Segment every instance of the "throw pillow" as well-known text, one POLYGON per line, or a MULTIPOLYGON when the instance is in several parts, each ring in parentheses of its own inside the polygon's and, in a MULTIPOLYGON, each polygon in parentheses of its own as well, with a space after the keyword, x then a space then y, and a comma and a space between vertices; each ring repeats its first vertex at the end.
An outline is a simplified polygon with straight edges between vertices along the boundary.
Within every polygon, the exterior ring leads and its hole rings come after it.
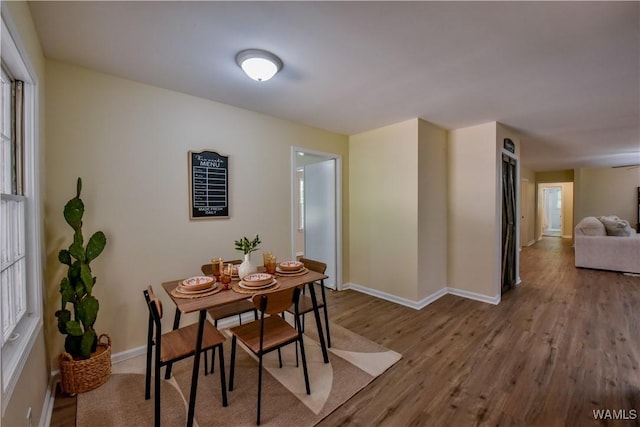
POLYGON ((595 217, 584 217, 576 226, 576 233, 586 236, 606 236, 607 234, 606 230, 603 223, 595 217))
POLYGON ((611 236, 630 236, 633 234, 629 222, 625 220, 622 220, 616 216, 605 216, 597 218, 604 224, 607 234, 611 236))

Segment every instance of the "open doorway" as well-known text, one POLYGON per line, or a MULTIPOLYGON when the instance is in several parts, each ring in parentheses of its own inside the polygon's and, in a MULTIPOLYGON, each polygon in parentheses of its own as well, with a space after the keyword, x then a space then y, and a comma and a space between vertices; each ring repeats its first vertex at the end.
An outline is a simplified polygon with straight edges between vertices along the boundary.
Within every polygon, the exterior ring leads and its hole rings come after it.
POLYGON ((334 154, 320 152, 292 146, 292 248, 294 257, 304 257, 321 261, 327 264, 326 274, 330 277, 325 280, 325 285, 331 288, 340 290, 341 285, 341 262, 342 258, 341 249, 342 244, 341 231, 341 157, 334 154))
POLYGON ((538 184, 537 223, 537 231, 536 235, 540 237, 545 236, 568 238, 573 238, 573 182, 560 182, 558 183, 542 183, 538 184))
POLYGON ((543 235, 558 237, 562 236, 562 186, 547 187, 543 188, 543 235))

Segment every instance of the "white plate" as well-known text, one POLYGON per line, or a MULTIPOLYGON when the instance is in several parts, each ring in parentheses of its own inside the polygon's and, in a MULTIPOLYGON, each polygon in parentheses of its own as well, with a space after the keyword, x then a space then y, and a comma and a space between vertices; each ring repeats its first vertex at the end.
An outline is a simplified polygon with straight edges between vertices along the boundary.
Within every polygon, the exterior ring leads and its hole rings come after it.
POLYGON ((179 285, 177 288, 177 292, 184 294, 196 294, 205 293, 213 290, 217 288, 217 283, 213 283, 209 288, 198 290, 189 290, 179 285))
POLYGON ((238 284, 241 288, 249 290, 258 290, 268 288, 273 286, 278 282, 274 279, 273 281, 265 285, 259 286, 249 286, 244 284, 243 281, 239 281, 238 284))
POLYGON ((277 272, 284 275, 291 274, 297 274, 302 272, 305 271, 305 267, 303 266, 298 270, 293 270, 295 271, 287 270, 289 271, 283 270, 282 270, 278 267, 276 267, 276 272, 277 272))
POLYGON ((272 275, 271 274, 263 273, 253 273, 244 277, 243 280, 245 283, 248 282, 256 282, 263 281, 268 279, 272 279, 272 275))
POLYGON ((207 283, 211 283, 212 284, 214 280, 214 278, 207 276, 195 276, 182 281, 182 286, 186 288, 191 287, 198 287, 207 283))

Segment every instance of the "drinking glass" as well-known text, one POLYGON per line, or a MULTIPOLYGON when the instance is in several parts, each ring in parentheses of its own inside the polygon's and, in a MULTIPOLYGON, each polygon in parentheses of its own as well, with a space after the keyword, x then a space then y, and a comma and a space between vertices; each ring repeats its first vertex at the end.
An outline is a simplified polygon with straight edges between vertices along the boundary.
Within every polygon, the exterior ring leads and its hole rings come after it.
POLYGON ((271 254, 269 256, 265 258, 265 262, 264 263, 265 269, 268 274, 275 274, 276 270, 277 261, 277 257, 275 255, 271 254))
POLYGON ((223 285, 222 289, 229 289, 229 285, 232 279, 232 264, 226 264, 222 269, 221 273, 220 280, 223 285))
POLYGON ((216 282, 219 282, 220 280, 221 273, 223 262, 222 258, 213 258, 211 259, 212 269, 212 273, 216 280, 216 282))

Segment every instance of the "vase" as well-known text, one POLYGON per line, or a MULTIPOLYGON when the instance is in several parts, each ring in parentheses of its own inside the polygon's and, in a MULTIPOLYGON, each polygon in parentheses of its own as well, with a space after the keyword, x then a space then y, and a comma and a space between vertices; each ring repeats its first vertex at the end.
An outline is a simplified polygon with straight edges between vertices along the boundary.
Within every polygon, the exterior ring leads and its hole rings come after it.
POLYGON ((245 254, 244 256, 244 260, 238 267, 238 275, 240 279, 244 278, 247 275, 253 273, 257 271, 257 269, 252 263, 250 254, 245 254))

